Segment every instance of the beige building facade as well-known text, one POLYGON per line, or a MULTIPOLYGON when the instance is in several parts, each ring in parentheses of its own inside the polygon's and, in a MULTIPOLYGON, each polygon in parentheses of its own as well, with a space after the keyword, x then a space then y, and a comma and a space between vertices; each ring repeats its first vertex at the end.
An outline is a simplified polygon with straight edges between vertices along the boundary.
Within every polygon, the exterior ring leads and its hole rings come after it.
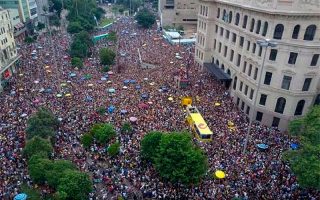
POLYGON ((158 11, 160 19, 161 26, 165 26, 170 25, 168 26, 190 25, 194 25, 194 27, 197 23, 198 7, 198 1, 200 0, 159 0, 158 3, 158 11))
POLYGON ((239 109, 256 121, 269 126, 274 126, 286 131, 289 120, 304 115, 313 104, 320 104, 320 57, 320 2, 316 0, 213 0, 200 0, 199 5, 196 49, 195 54, 195 60, 202 69, 212 73, 214 77, 220 79, 216 74, 222 73, 229 83, 230 93, 239 109), (278 44, 275 48, 260 47, 256 41, 270 39, 278 44), (257 88, 259 81, 261 86, 257 95, 256 105, 253 110, 257 88))
POLYGON ((14 29, 11 23, 11 22, 8 10, 2 9, 0 6, 0 83, 1 81, 0 88, 0 92, 10 83, 10 79, 15 71, 15 65, 18 59, 16 48, 16 44, 15 44, 13 31, 14 29))

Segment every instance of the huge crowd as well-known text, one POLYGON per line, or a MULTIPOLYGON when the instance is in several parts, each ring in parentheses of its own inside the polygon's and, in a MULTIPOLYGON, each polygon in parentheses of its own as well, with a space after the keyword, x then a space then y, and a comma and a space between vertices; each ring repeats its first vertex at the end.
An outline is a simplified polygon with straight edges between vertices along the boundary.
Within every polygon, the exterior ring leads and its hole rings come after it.
POLYGON ((173 46, 167 43, 155 27, 148 30, 139 28, 132 18, 122 17, 108 31, 117 31, 118 41, 114 48, 118 51, 115 65, 109 73, 102 72, 99 60, 99 49, 108 45, 104 40, 97 42, 92 49, 92 56, 85 60, 85 68, 76 70, 71 65, 67 49, 71 41, 70 35, 58 32, 51 37, 44 35, 40 36, 36 43, 20 45, 19 53, 22 57, 9 90, 2 93, 0 97, 0 173, 0 199, 10 199, 19 192, 21 183, 33 185, 28 175, 26 163, 21 153, 25 143, 25 132, 27 119, 41 106, 51 109, 61 122, 56 137, 54 158, 59 159, 68 159, 75 163, 81 171, 90 172, 94 181, 94 191, 90 195, 90 199, 112 199, 120 195, 127 199, 133 198, 138 199, 146 198, 161 199, 230 199, 234 198, 247 199, 319 199, 319 192, 301 189, 287 164, 281 160, 282 151, 288 149, 292 139, 284 133, 279 132, 276 128, 269 128, 254 123, 248 145, 248 154, 241 153, 248 124, 246 117, 234 104, 225 87, 208 74, 194 65, 193 56, 188 55, 193 51, 193 47, 173 46), (200 185, 178 187, 160 179, 154 168, 143 163, 140 158, 140 142, 144 135, 152 130, 171 131, 188 129, 185 120, 185 114, 180 105, 180 98, 185 96, 197 96, 193 103, 200 111, 214 133, 213 141, 208 143, 194 141, 204 150, 208 157, 209 171, 200 185), (105 151, 106 147, 94 144, 89 150, 85 150, 80 143, 80 137, 89 130, 91 126, 98 122, 110 122, 115 126, 118 134, 115 140, 119 140, 121 144, 120 154, 115 158, 109 158, 105 151), (191 63, 189 74, 191 86, 186 89, 179 89, 174 79, 187 65, 191 63), (127 134, 120 134, 122 123, 129 122, 130 117, 134 117, 138 120, 132 124, 134 130, 127 134), (154 69, 140 69, 138 48, 143 61, 156 65, 154 69), (222 180, 213 179, 212 174, 217 169, 225 171, 227 176, 222 180), (97 109, 102 108, 108 109, 111 105, 115 108, 112 112, 101 115, 97 114, 97 109), (269 144, 269 148, 264 152, 255 147, 259 143, 269 144), (234 122, 236 130, 232 131, 227 127, 228 120, 234 122), (177 52, 183 59, 176 59, 177 52), (219 102, 221 106, 214 106, 214 102, 219 102), (172 102, 167 97, 173 97, 172 102))

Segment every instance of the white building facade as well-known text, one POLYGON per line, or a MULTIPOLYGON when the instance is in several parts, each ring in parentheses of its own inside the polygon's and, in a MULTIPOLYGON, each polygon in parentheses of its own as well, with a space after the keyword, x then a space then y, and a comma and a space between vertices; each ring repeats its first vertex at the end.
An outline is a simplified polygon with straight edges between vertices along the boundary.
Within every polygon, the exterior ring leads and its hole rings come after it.
POLYGON ((1 81, 0 88, 0 92, 2 91, 4 86, 5 87, 8 83, 12 75, 15 71, 15 65, 19 57, 17 56, 16 45, 14 40, 13 27, 11 23, 11 22, 8 10, 5 10, 0 7, 0 83, 1 81))
POLYGON ((214 76, 215 71, 223 71, 228 78, 232 81, 229 88, 235 103, 240 109, 254 120, 266 125, 277 127, 281 130, 286 130, 290 120, 303 115, 315 104, 320 104, 320 72, 319 68, 320 62, 320 2, 316 0, 226 0, 200 0, 199 5, 197 36, 195 59, 199 66, 206 70, 211 71, 214 76), (270 39, 278 44, 275 48, 261 48, 256 41, 262 39, 270 39), (253 107, 257 90, 258 82, 262 85, 258 91, 255 109, 253 107), (265 52, 266 56, 263 70, 262 65, 265 52))
POLYGON ((36 1, 34 0, 29 0, 29 1, 30 17, 33 23, 36 24, 37 24, 38 20, 37 7, 36 1))

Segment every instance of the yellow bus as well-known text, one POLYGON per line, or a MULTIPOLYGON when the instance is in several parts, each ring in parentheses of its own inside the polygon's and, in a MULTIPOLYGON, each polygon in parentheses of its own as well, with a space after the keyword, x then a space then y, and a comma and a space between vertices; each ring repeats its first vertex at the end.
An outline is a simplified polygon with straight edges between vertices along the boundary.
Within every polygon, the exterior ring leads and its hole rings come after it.
POLYGON ((187 119, 187 122, 193 131, 195 135, 199 140, 204 141, 211 141, 213 133, 212 132, 203 118, 198 109, 194 106, 189 105, 189 106, 186 107, 187 116, 186 121, 187 119))

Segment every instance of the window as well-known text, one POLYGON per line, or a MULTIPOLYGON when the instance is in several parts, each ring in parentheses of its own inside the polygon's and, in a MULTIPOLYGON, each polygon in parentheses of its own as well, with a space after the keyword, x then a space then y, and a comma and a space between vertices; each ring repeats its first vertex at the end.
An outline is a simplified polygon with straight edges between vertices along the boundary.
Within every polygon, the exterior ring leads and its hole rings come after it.
POLYGON ((223 43, 219 42, 219 53, 221 53, 221 48, 222 44, 223 43))
POLYGON ((263 117, 263 113, 258 111, 257 110, 256 116, 256 120, 260 122, 261 122, 263 117))
POLYGON ((218 8, 217 11, 217 18, 220 18, 220 8, 218 8))
POLYGON ((234 52, 234 50, 231 50, 230 55, 230 61, 233 62, 234 52))
POLYGON ((247 41, 247 51, 251 50, 250 49, 250 41, 247 41))
POLYGON ((226 57, 227 56, 227 52, 228 48, 227 46, 224 46, 224 57, 226 57))
POLYGON ((305 104, 305 100, 300 100, 297 104, 296 109, 294 115, 302 115, 304 106, 305 104))
POLYGON ((262 53, 262 48, 263 47, 259 46, 258 56, 261 57, 262 53))
POLYGON ((215 33, 218 33, 218 25, 216 25, 215 28, 215 33))
POLYGON ((240 98, 238 97, 237 96, 237 100, 236 103, 238 107, 240 103, 240 98))
POLYGON ((305 80, 303 86, 302 91, 308 91, 312 81, 312 78, 305 78, 305 80))
POLYGON ((231 23, 232 21, 232 11, 229 11, 228 22, 231 23))
POLYGON ((241 47, 243 47, 244 41, 244 37, 240 36, 240 40, 239 45, 241 47))
POLYGON ((251 76, 252 70, 252 64, 250 64, 249 67, 248 76, 251 76))
POLYGON ((290 52, 289 61, 288 59, 288 64, 295 64, 296 62, 296 58, 297 60, 298 53, 292 52, 290 52))
POLYGON ((252 53, 255 54, 256 48, 256 43, 253 43, 252 53))
POLYGON ((280 122, 280 118, 276 117, 273 118, 272 127, 278 127, 280 122))
POLYGON ((275 109, 275 112, 283 114, 286 103, 286 99, 282 97, 278 98, 275 109))
POLYGON ((292 37, 292 39, 298 39, 300 29, 300 25, 296 25, 293 30, 292 37))
POLYGON ((237 76, 235 76, 233 84, 233 89, 236 90, 237 82, 237 76))
POLYGON ((243 21, 243 25, 241 26, 245 29, 247 25, 248 16, 246 15, 245 15, 243 21))
POLYGON ((238 27, 240 19, 240 14, 238 13, 236 13, 235 25, 237 25, 238 27))
POLYGON ((241 80, 239 89, 242 93, 243 83, 243 82, 241 80))
POLYGON ((277 24, 275 28, 273 38, 276 39, 281 39, 283 34, 284 28, 285 27, 281 24, 277 24))
POLYGON ((274 49, 271 49, 269 57, 269 60, 274 61, 275 61, 277 56, 278 50, 274 49))
POLYGON ((246 113, 248 116, 250 112, 250 106, 247 106, 246 113))
POLYGON ((236 43, 236 37, 237 37, 235 33, 232 33, 232 42, 236 43))
POLYGON ((219 60, 217 59, 216 61, 216 65, 219 66, 219 60))
POLYGON ((261 94, 259 102, 260 105, 265 105, 266 104, 267 96, 266 94, 261 94))
POLYGON ((272 77, 272 73, 270 72, 266 72, 264 82, 265 85, 270 85, 272 77))
POLYGON ((224 72, 225 69, 224 64, 222 64, 221 67, 221 68, 224 72))
POLYGON ((253 77, 255 81, 257 79, 258 69, 256 66, 254 73, 254 77, 253 77))
POLYGON ((239 67, 241 62, 241 56, 242 55, 238 54, 237 61, 236 65, 239 67))
POLYGON ((247 62, 245 61, 244 60, 243 68, 242 72, 245 73, 246 71, 247 62))
POLYGON ((244 110, 245 104, 242 100, 241 106, 241 110, 244 110))
POLYGON ((230 31, 228 30, 226 30, 226 39, 229 39, 230 31))
POLYGON ((320 94, 318 94, 315 100, 314 105, 320 105, 320 94))
POLYGON ((220 27, 220 35, 223 36, 224 28, 222 27, 220 27))
POLYGON ((249 97, 252 101, 253 98, 254 90, 252 89, 251 88, 249 97))
POLYGON ((268 22, 264 22, 262 34, 262 36, 266 36, 267 35, 268 27, 268 22))
POLYGON ((216 50, 216 39, 214 39, 214 50, 216 50))
POLYGON ((316 30, 316 26, 315 25, 311 25, 307 27, 304 35, 304 40, 312 41, 314 38, 316 30))
POLYGON ((261 24, 261 20, 258 20, 256 30, 256 34, 259 34, 260 32, 261 24))
POLYGON ((255 23, 255 20, 253 19, 252 18, 250 28, 250 32, 253 32, 255 23))
POLYGON ((245 85, 245 89, 244 94, 247 95, 248 91, 248 85, 245 85))
POLYGON ((293 77, 284 75, 282 82, 281 88, 284 89, 289 90, 292 78, 293 77))
POLYGON ((311 64, 310 65, 312 66, 316 66, 319 58, 319 54, 314 54, 312 58, 311 64))

